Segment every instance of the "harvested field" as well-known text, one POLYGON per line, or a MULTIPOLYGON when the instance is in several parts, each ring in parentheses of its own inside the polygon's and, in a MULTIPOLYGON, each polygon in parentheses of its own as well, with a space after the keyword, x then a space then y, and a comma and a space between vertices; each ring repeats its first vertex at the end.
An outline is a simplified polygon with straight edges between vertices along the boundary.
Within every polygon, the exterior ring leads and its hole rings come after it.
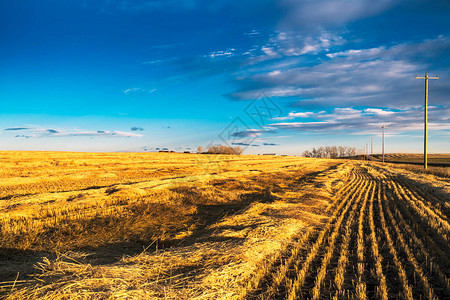
POLYGON ((350 180, 336 192, 336 200, 332 205, 330 218, 320 227, 307 232, 285 257, 274 263, 260 284, 260 289, 254 292, 250 298, 270 299, 275 298, 300 299, 319 299, 324 298, 347 299, 390 299, 394 298, 419 299, 445 299, 450 297, 449 280, 449 259, 450 247, 448 238, 449 230, 449 183, 435 185, 430 182, 417 182, 379 165, 355 164, 351 172, 350 180))
POLYGON ((0 253, 1 295, 8 299, 123 299, 329 299, 446 299, 450 297, 450 243, 450 180, 428 174, 419 174, 374 162, 265 156, 238 156, 178 154, 108 154, 1 152, 0 219, 0 253))
MULTIPOLYGON (((385 155, 385 161, 390 162, 388 161, 405 162, 412 162, 423 163, 423 154, 409 153, 389 153, 385 155)), ((444 153, 433 153, 427 155, 428 163, 439 163, 450 164, 450 154, 444 153)), ((378 160, 382 159, 382 154, 374 154, 373 157, 378 160)))

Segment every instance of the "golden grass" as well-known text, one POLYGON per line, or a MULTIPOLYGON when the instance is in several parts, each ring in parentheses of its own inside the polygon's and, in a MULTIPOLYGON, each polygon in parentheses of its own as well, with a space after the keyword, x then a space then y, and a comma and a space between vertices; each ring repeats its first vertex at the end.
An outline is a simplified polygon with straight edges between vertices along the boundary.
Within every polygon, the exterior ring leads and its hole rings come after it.
MULTIPOLYGON (((385 161, 401 161, 422 162, 423 160, 423 154, 417 153, 389 153, 385 154, 385 161)), ((450 163, 450 154, 448 153, 429 153, 427 156, 429 162, 444 163, 450 163)), ((383 155, 379 154, 372 155, 378 159, 381 159, 383 155)))
MULTIPOLYGON (((14 259, 6 263, 1 280, 12 282, 20 272, 19 280, 13 285, 4 282, 3 291, 14 290, 23 285, 27 287, 9 294, 11 298, 38 298, 48 294, 53 298, 62 298, 79 293, 92 298, 95 290, 103 297, 140 296, 147 294, 157 296, 172 294, 181 297, 170 276, 186 277, 186 272, 172 269, 199 269, 198 262, 207 259, 214 267, 201 269, 208 292, 192 290, 186 297, 223 289, 223 284, 251 275, 268 253, 277 252, 294 235, 320 218, 320 207, 328 205, 327 199, 309 200, 305 197, 306 205, 298 203, 300 196, 308 193, 298 187, 295 182, 307 180, 309 174, 326 170, 340 162, 329 160, 308 160, 292 157, 238 156, 149 153, 65 153, 43 152, 1 152, 0 194, 3 199, 0 203, 1 256, 24 256, 26 264, 14 259), (171 247, 177 248, 203 238, 200 249, 185 248, 182 261, 174 262, 176 251, 170 252, 171 259, 152 260, 162 255, 171 247), (231 255, 210 259, 211 251, 217 252, 217 247, 228 247, 231 255), (124 290, 128 283, 118 288, 116 280, 125 280, 128 275, 133 283, 124 290), (40 265, 38 273, 29 267, 32 263, 40 265), (213 270, 223 275, 205 275, 213 270), (207 248, 208 241, 220 241, 207 248), (247 260, 245 267, 235 261, 247 260), (31 280, 27 274, 34 275, 36 279, 31 280), (143 263, 150 258, 154 263, 143 263), (186 254, 194 260, 186 259, 186 254)), ((242 293, 238 287, 234 294, 242 293)))
POLYGON ((414 172, 415 173, 437 175, 435 176, 450 178, 450 166, 448 167, 444 167, 428 166, 426 171, 423 166, 424 165, 401 164, 389 164, 391 168, 398 168, 403 169, 414 172))

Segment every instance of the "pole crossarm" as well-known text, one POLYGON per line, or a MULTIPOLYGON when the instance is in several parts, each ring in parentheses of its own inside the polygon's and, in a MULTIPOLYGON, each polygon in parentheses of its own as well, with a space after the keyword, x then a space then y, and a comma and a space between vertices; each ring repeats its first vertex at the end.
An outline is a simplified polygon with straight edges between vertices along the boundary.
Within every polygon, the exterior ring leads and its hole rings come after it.
POLYGON ((415 79, 439 79, 439 76, 431 77, 420 77, 416 75, 415 79))

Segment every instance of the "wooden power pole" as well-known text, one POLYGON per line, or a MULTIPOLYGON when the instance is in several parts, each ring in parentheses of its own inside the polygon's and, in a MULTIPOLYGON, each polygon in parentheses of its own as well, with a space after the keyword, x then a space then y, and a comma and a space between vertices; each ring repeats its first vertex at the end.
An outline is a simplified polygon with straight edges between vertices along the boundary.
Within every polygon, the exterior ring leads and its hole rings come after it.
POLYGON ((429 77, 427 72, 424 77, 419 77, 416 75, 415 79, 425 79, 425 96, 424 115, 424 169, 427 169, 427 142, 428 114, 427 110, 428 102, 428 80, 431 79, 439 79, 439 76, 433 77, 429 77))
POLYGON ((367 147, 365 147, 366 149, 366 159, 369 160, 369 149, 368 144, 364 145, 367 147))
POLYGON ((371 156, 373 156, 373 137, 371 137, 371 156))

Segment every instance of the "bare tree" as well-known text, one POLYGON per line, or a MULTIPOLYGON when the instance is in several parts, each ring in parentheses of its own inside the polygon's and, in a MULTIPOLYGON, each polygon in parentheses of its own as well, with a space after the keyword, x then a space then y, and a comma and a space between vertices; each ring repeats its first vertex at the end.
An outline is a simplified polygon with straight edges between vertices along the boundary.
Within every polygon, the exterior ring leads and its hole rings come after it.
POLYGON ((234 153, 233 154, 237 155, 241 155, 243 151, 243 149, 238 146, 236 147, 234 147, 233 150, 234 153))
POLYGON ((305 150, 302 155, 304 157, 313 157, 313 156, 312 152, 311 152, 307 150, 305 150))
POLYGON ((304 151, 302 156, 306 157, 323 158, 331 158, 348 157, 355 156, 356 154, 356 148, 352 147, 340 146, 324 146, 326 147, 321 147, 317 149, 315 148, 314 147, 311 151, 305 150, 307 151, 304 151))
POLYGON ((215 146, 210 146, 206 149, 206 153, 209 154, 223 154, 238 155, 242 154, 243 151, 244 150, 239 147, 233 147, 221 145, 213 145, 215 146))

